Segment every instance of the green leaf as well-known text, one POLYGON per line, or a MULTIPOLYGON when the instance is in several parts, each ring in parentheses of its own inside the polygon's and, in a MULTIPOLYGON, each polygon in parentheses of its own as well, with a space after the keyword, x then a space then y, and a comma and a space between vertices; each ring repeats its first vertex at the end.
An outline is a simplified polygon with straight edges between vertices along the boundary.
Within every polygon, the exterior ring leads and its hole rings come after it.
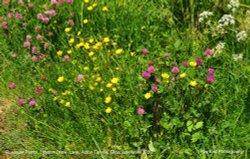
POLYGON ((203 135, 199 132, 197 132, 192 135, 192 139, 191 139, 193 143, 200 139, 202 136, 203 135))
POLYGON ((203 121, 196 123, 195 128, 196 129, 202 128, 203 126, 203 121))
POLYGON ((156 150, 154 146, 152 141, 151 140, 148 146, 150 151, 152 152, 156 152, 156 150))
POLYGON ((187 127, 188 131, 191 132, 192 131, 194 126, 192 125, 191 125, 187 127))
POLYGON ((190 126, 192 123, 192 121, 187 121, 187 122, 186 126, 190 126))

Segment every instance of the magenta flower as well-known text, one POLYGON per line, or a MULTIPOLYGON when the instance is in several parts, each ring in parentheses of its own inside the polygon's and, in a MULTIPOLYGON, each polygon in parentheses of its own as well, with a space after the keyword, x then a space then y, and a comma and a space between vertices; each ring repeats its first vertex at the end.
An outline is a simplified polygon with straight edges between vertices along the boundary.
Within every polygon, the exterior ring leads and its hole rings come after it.
POLYGON ((172 68, 172 73, 177 74, 179 72, 179 68, 175 66, 172 68))
POLYGON ((11 56, 12 58, 16 58, 17 56, 17 54, 12 54, 11 56))
POLYGON ((7 16, 9 19, 13 18, 13 14, 11 12, 7 14, 7 16))
POLYGON ((154 80, 155 83, 160 84, 160 82, 161 82, 159 78, 155 77, 154 80))
POLYGON ((47 56, 44 54, 40 54, 39 57, 41 59, 43 59, 47 56))
POLYGON ((202 65, 202 59, 201 58, 197 58, 196 61, 197 65, 200 66, 202 65))
POLYGON ((36 105, 36 101, 33 99, 31 99, 29 103, 29 107, 30 105, 31 107, 36 105))
POLYGON ((13 82, 9 84, 9 88, 11 89, 15 89, 16 87, 15 82, 14 84, 13 82))
POLYGON ((51 5, 56 5, 57 4, 57 0, 51 0, 51 5))
POLYGON ((187 61, 183 61, 182 64, 184 67, 188 67, 189 65, 187 61))
POLYGON ((37 49, 34 45, 32 48, 32 53, 37 53, 38 50, 37 49))
POLYGON ((145 55, 149 53, 148 52, 147 48, 143 48, 142 51, 145 55))
POLYGON ((71 27, 72 26, 74 25, 74 21, 73 20, 69 20, 68 23, 71 27))
POLYGON ((69 4, 73 3, 73 0, 67 0, 68 5, 69 4))
POLYGON ((170 56, 170 54, 171 53, 167 52, 164 54, 166 57, 170 56))
POLYGON ((43 17, 42 13, 38 13, 37 15, 37 19, 42 20, 43 18, 43 17))
MULTIPOLYGON (((34 30, 37 32, 39 32, 41 29, 41 27, 37 26, 36 26, 34 30)), ((42 20, 42 19, 43 18, 39 19, 42 20)))
POLYGON ((208 84, 210 84, 214 83, 215 80, 213 75, 209 75, 207 78, 207 80, 206 80, 208 84))
POLYGON ((54 10, 49 10, 45 11, 45 14, 49 16, 55 16, 56 15, 56 11, 54 10))
POLYGON ((152 73, 154 72, 154 66, 150 66, 149 68, 148 66, 147 72, 151 74, 152 73))
POLYGON ((18 19, 22 19, 22 15, 23 14, 19 13, 17 14, 16 15, 17 20, 18 19))
POLYGON ((23 0, 18 0, 18 4, 20 5, 24 3, 23 0))
POLYGON ((49 22, 49 18, 47 17, 43 17, 42 20, 43 22, 48 23, 49 22))
POLYGON ((1 25, 2 28, 7 29, 8 25, 9 24, 5 21, 3 21, 1 25))
POLYGON ((208 48, 205 50, 205 55, 211 55, 212 54, 212 50, 208 48))
POLYGON ((38 57, 34 55, 33 54, 32 59, 35 63, 38 59, 38 57))
POLYGON ((23 98, 19 98, 18 101, 18 105, 23 106, 25 104, 25 100, 23 98))
POLYGON ((142 73, 142 77, 146 79, 147 80, 149 80, 151 76, 152 75, 148 72, 146 71, 142 73))
POLYGON ((27 42, 24 42, 23 46, 29 48, 31 46, 30 42, 26 41, 27 42))
POLYGON ((214 75, 214 71, 215 73, 214 69, 210 68, 208 70, 208 74, 210 75, 214 75))
POLYGON ((158 92, 158 87, 155 85, 154 84, 151 88, 154 92, 158 92))
POLYGON ((141 107, 140 106, 137 110, 137 114, 141 115, 145 114, 145 110, 141 107))
POLYGON ((32 36, 30 35, 26 35, 26 39, 27 41, 32 39, 32 36))
POLYGON ((40 41, 43 39, 43 36, 39 34, 39 35, 36 36, 36 39, 40 41))
POLYGON ((60 4, 64 4, 64 0, 59 0, 60 4))

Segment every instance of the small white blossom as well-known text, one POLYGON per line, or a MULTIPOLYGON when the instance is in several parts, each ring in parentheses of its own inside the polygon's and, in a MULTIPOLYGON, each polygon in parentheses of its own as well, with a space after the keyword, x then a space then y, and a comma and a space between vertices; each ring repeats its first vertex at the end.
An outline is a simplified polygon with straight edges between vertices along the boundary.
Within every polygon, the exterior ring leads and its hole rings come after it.
POLYGON ((213 13, 208 11, 203 11, 203 12, 199 14, 199 22, 202 22, 207 19, 211 16, 213 15, 213 13))
POLYGON ((213 50, 214 53, 213 56, 217 56, 216 55, 221 53, 224 49, 225 45, 225 42, 219 42, 213 50))
POLYGON ((240 4, 239 0, 231 0, 227 6, 230 10, 231 8, 234 13, 236 10, 240 5, 240 4))
POLYGON ((243 41, 247 39, 247 35, 246 31, 243 31, 239 32, 236 36, 238 42, 243 41))
POLYGON ((234 25, 235 24, 235 20, 233 16, 229 14, 225 14, 225 16, 224 14, 218 22, 218 23, 217 29, 221 30, 219 29, 224 29, 224 27, 226 27, 230 25, 234 25))
POLYGON ((243 54, 242 53, 240 54, 233 54, 232 57, 234 61, 238 61, 243 59, 243 54))

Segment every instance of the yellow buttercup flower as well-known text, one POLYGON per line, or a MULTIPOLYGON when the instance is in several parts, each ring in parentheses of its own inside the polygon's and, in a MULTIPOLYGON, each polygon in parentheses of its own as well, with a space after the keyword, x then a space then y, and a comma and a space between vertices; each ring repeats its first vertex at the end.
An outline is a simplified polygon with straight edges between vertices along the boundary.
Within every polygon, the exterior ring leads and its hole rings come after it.
POLYGON ((60 103, 61 104, 65 104, 65 100, 60 100, 59 104, 60 103))
POLYGON ((93 43, 94 42, 94 38, 92 36, 89 40, 89 43, 93 43))
POLYGON ((61 55, 62 57, 63 51, 59 50, 58 52, 57 50, 57 54, 60 58, 61 55))
POLYGON ((189 85, 190 83, 190 86, 194 87, 197 86, 197 82, 195 81, 190 81, 189 85))
POLYGON ((119 80, 119 78, 114 78, 110 81, 114 84, 117 84, 119 80))
POLYGON ((70 44, 73 44, 75 42, 74 38, 71 38, 69 41, 70 44))
POLYGON ((96 7, 97 5, 97 3, 95 3, 91 6, 96 7))
POLYGON ((72 63, 74 66, 77 62, 77 60, 73 60, 72 63))
POLYGON ((92 11, 93 10, 93 6, 91 6, 87 7, 88 12, 89 11, 92 11))
POLYGON ((161 76, 163 79, 167 79, 171 76, 170 75, 166 73, 162 73, 161 76))
POLYGON ((84 71, 88 71, 89 69, 90 68, 86 66, 82 69, 84 69, 84 71))
POLYGON ((111 102, 112 100, 113 99, 109 96, 105 98, 105 103, 107 103, 107 104, 111 102))
POLYGON ((117 45, 117 42, 113 42, 112 45, 115 46, 117 45))
POLYGON ((186 73, 183 73, 178 76, 181 78, 185 78, 186 77, 186 73))
POLYGON ((68 50, 67 53, 71 55, 72 54, 72 50, 68 50))
POLYGON ((108 88, 111 88, 112 87, 112 83, 110 83, 106 84, 107 89, 108 88))
POLYGON ((89 88, 92 92, 94 90, 94 86, 90 85, 89 88))
POLYGON ((67 33, 71 31, 72 28, 65 28, 65 32, 67 33))
POLYGON ((111 41, 110 40, 109 37, 105 37, 103 40, 103 42, 107 43, 111 41))
POLYGON ((121 49, 118 49, 114 52, 118 55, 119 55, 125 52, 124 51, 124 50, 120 48, 121 49))
POLYGON ((151 93, 149 92, 144 95, 145 99, 147 99, 151 98, 151 93))
POLYGON ((190 64, 189 65, 192 67, 196 67, 197 65, 197 63, 192 61, 188 63, 190 64))
POLYGON ((67 107, 71 107, 71 103, 70 102, 66 102, 65 105, 67 107))
POLYGON ((109 11, 107 6, 104 6, 102 9, 102 11, 107 12, 109 11))
POLYGON ((90 57, 94 55, 94 52, 92 51, 88 53, 90 54, 89 55, 90 57))
POLYGON ((107 113, 111 113, 112 112, 112 108, 108 107, 107 107, 105 111, 107 113))
POLYGON ((57 81, 61 83, 62 82, 64 81, 64 76, 59 76, 61 77, 58 77, 57 81))
POLYGON ((86 24, 90 21, 88 19, 84 19, 83 22, 85 24, 86 24))
POLYGON ((90 0, 82 0, 86 3, 89 3, 90 0))

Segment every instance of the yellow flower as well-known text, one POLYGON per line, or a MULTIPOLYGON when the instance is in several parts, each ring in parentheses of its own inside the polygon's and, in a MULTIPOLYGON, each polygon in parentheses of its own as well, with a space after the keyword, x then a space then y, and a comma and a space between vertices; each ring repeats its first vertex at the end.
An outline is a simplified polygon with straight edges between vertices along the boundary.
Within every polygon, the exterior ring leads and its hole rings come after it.
POLYGON ((82 0, 86 3, 89 3, 90 0, 82 0))
POLYGON ((100 92, 103 92, 103 89, 101 87, 100 92))
POLYGON ((189 85, 190 83, 190 86, 194 87, 197 86, 197 82, 195 81, 190 81, 189 85))
POLYGON ((135 54, 135 52, 131 52, 130 55, 133 57, 135 54))
POLYGON ((72 54, 72 50, 68 50, 67 53, 71 55, 72 54))
POLYGON ((85 43, 84 46, 85 49, 90 49, 90 47, 89 43, 85 43))
POLYGON ((63 51, 59 50, 58 52, 57 50, 57 54, 60 58, 61 55, 62 57, 63 51))
POLYGON ((99 67, 94 67, 93 70, 96 71, 100 69, 99 67))
POLYGON ((67 33, 71 31, 72 28, 65 28, 65 32, 67 33))
POLYGON ((105 103, 107 103, 107 104, 111 102, 112 100, 113 99, 109 96, 105 98, 105 103))
POLYGON ((74 38, 71 38, 69 41, 70 44, 73 44, 75 42, 74 38))
POLYGON ((109 11, 107 6, 104 6, 102 9, 102 11, 107 12, 109 11))
POLYGON ((116 88, 112 88, 112 91, 115 92, 118 90, 116 88))
POLYGON ((77 60, 73 60, 72 63, 74 66, 77 62, 77 60))
POLYGON ((90 85, 89 88, 92 92, 94 90, 94 86, 90 85))
POLYGON ((95 3, 91 6, 96 7, 97 5, 97 3, 95 3))
POLYGON ((192 61, 188 63, 190 64, 189 65, 192 67, 196 67, 197 65, 197 63, 192 61))
POLYGON ((93 43, 94 42, 94 38, 92 36, 89 40, 89 43, 93 43))
POLYGON ((88 19, 84 19, 83 22, 85 24, 87 24, 89 22, 88 19))
POLYGON ((93 6, 91 6, 87 7, 88 12, 89 11, 92 11, 93 10, 93 6))
POLYGON ((89 55, 90 57, 94 55, 94 52, 92 51, 88 53, 90 54, 89 55))
POLYGON ((52 99, 55 101, 59 99, 60 98, 57 96, 52 99))
POLYGON ((114 52, 119 55, 120 54, 124 53, 124 50, 120 48, 121 49, 118 49, 114 52))
POLYGON ((89 67, 85 66, 84 69, 84 71, 88 71, 89 69, 89 67))
POLYGON ((70 102, 66 102, 65 105, 66 107, 70 107, 71 105, 71 103, 70 102))
POLYGON ((206 90, 208 88, 208 84, 205 84, 204 87, 206 90))
POLYGON ((98 60, 96 59, 98 58, 94 56, 92 59, 94 61, 98 60))
POLYGON ((103 42, 107 43, 111 41, 110 40, 109 37, 105 37, 103 40, 103 42))
POLYGON ((151 97, 151 93, 149 92, 144 95, 145 99, 149 99, 151 97))
POLYGON ((117 84, 119 80, 119 78, 114 78, 110 81, 114 84, 117 84))
POLYGON ((114 68, 118 71, 121 69, 118 67, 114 68))
POLYGON ((115 42, 113 42, 112 45, 115 46, 118 44, 115 42))
POLYGON ((101 82, 102 78, 101 77, 97 77, 96 80, 96 82, 101 82))
POLYGON ((111 88, 112 87, 112 83, 110 83, 106 84, 107 89, 108 88, 111 88))
POLYGON ((64 81, 64 76, 59 76, 61 77, 58 77, 57 81, 61 83, 62 82, 64 81))
POLYGON ((181 73, 179 77, 181 78, 185 78, 186 77, 186 73, 182 73, 182 75, 181 73))
POLYGON ((168 79, 170 77, 169 74, 165 73, 162 73, 161 76, 163 79, 168 79))
POLYGON ((61 101, 58 103, 63 104, 65 103, 65 100, 59 100, 61 101))
POLYGON ((78 36, 82 34, 81 33, 79 30, 77 34, 78 36))
POLYGON ((113 108, 107 107, 105 111, 107 113, 111 113, 112 109, 113 108))

